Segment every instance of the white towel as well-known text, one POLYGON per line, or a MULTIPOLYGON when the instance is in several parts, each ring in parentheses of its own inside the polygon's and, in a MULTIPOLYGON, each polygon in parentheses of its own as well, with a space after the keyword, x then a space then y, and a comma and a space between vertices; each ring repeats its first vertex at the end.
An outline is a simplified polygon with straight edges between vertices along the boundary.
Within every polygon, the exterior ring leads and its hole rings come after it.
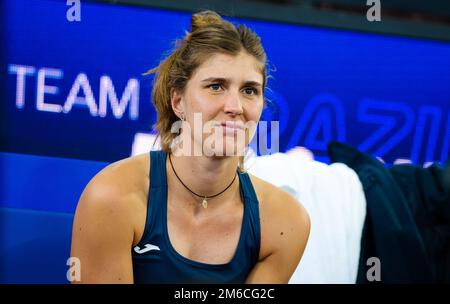
POLYGON ((270 155, 257 157, 251 150, 246 157, 245 166, 248 172, 277 186, 293 195, 308 211, 311 221, 310 237, 302 258, 289 283, 329 283, 340 284, 356 282, 359 260, 361 235, 366 214, 366 201, 361 183, 356 173, 345 164, 335 163, 330 165, 312 160, 312 154, 305 153, 306 149, 296 149, 286 153, 277 153, 270 155))

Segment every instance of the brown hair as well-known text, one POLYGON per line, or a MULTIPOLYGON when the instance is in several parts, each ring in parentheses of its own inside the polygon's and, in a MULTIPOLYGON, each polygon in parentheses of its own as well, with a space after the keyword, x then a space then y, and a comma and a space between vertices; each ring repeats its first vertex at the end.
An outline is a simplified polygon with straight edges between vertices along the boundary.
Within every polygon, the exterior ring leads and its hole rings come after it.
POLYGON ((262 64, 263 84, 263 88, 265 88, 267 76, 266 73, 266 55, 259 36, 246 26, 242 25, 236 26, 229 22, 221 18, 221 16, 212 11, 203 11, 192 15, 191 20, 191 29, 182 40, 177 41, 176 47, 170 55, 166 58, 156 67, 148 71, 146 74, 156 74, 153 85, 152 100, 157 112, 157 120, 154 127, 160 135, 161 147, 164 151, 169 152, 172 141, 177 135, 170 132, 172 124, 179 119, 175 114, 171 106, 171 90, 175 89, 182 92, 196 68, 211 56, 217 53, 223 53, 233 55, 237 55, 240 51, 244 50, 249 54, 253 56, 262 64))

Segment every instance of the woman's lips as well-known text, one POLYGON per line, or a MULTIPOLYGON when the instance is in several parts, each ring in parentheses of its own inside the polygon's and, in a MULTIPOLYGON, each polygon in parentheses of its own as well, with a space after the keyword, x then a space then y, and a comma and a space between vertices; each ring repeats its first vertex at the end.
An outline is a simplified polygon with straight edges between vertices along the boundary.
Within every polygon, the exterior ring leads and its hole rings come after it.
POLYGON ((231 134, 235 135, 236 133, 244 131, 244 124, 241 122, 227 121, 225 122, 217 123, 216 126, 222 128, 225 135, 227 134, 231 134))
POLYGON ((221 122, 220 125, 221 126, 228 129, 243 130, 244 128, 244 124, 242 122, 230 121, 224 121, 226 122, 221 122))

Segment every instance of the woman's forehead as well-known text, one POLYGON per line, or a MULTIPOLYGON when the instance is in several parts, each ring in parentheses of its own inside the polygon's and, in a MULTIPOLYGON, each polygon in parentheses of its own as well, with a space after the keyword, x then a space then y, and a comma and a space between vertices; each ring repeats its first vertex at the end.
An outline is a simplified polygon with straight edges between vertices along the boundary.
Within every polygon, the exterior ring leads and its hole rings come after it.
POLYGON ((222 78, 232 80, 238 80, 258 82, 262 84, 263 80, 263 64, 259 62, 256 58, 244 52, 241 52, 237 55, 232 55, 220 53, 213 54, 198 67, 192 77, 197 81, 202 81, 206 79, 222 78))

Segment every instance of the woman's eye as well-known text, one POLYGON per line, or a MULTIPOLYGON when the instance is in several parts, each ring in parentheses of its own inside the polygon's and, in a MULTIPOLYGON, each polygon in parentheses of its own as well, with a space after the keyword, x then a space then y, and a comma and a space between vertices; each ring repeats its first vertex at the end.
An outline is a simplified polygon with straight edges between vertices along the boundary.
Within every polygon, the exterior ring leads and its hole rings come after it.
POLYGON ((248 87, 250 88, 244 88, 244 90, 243 90, 246 95, 256 95, 258 93, 256 89, 254 88, 248 87))
POLYGON ((222 88, 220 84, 212 84, 208 86, 210 87, 209 88, 214 91, 218 91, 222 89, 220 88, 222 88))

